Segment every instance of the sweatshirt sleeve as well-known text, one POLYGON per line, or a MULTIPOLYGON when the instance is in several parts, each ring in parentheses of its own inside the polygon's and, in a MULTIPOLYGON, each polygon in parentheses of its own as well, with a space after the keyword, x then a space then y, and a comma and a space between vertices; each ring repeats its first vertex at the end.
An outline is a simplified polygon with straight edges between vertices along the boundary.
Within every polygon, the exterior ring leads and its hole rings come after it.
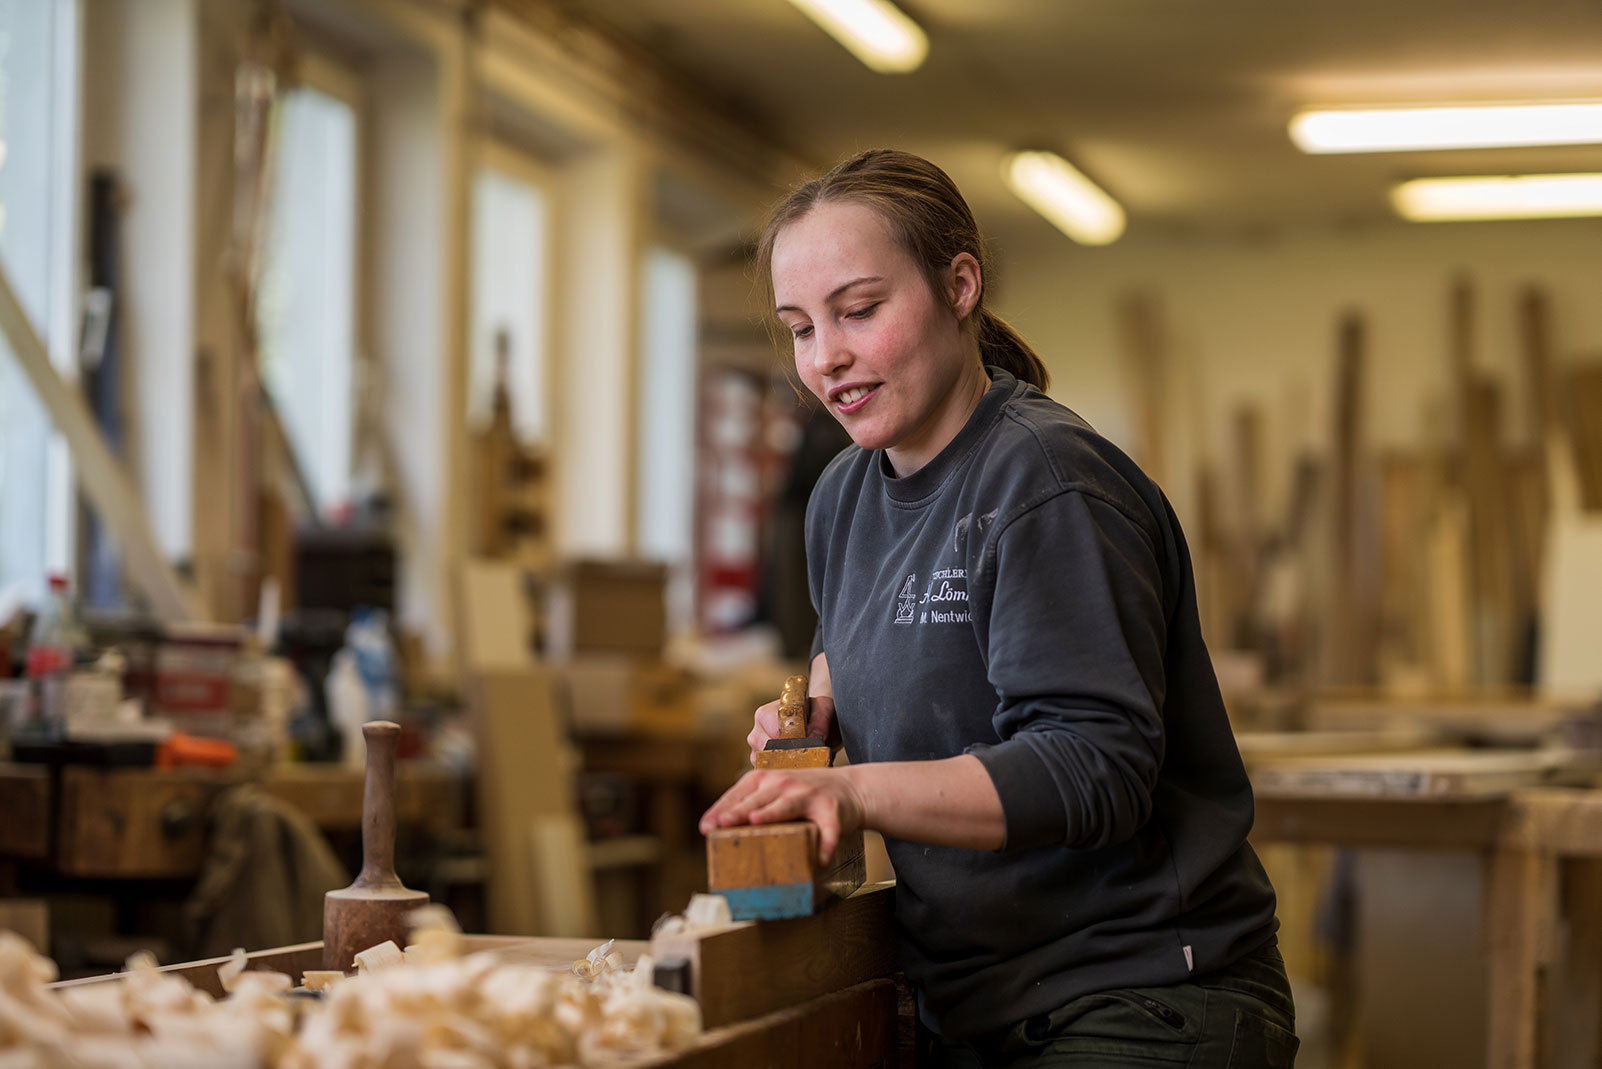
POLYGON ((1057 844, 1089 850, 1129 839, 1147 820, 1163 753, 1166 617, 1162 567, 1150 535, 1113 504, 1081 492, 1063 492, 1024 513, 1001 530, 995 548, 995 581, 986 637, 988 673, 999 699, 993 720, 1000 743, 969 748, 985 765, 1001 798, 1006 824, 1005 851, 1057 844))

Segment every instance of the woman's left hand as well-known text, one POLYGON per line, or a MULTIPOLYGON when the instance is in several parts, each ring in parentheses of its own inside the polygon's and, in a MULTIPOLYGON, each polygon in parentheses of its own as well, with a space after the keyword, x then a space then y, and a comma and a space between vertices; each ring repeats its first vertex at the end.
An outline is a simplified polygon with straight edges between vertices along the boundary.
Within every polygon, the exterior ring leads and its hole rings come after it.
POLYGON ((831 863, 840 838, 864 826, 864 804, 847 768, 802 770, 760 769, 748 772, 717 800, 701 818, 699 827, 703 836, 720 827, 776 823, 804 819, 813 822, 819 830, 818 859, 823 866, 831 863))

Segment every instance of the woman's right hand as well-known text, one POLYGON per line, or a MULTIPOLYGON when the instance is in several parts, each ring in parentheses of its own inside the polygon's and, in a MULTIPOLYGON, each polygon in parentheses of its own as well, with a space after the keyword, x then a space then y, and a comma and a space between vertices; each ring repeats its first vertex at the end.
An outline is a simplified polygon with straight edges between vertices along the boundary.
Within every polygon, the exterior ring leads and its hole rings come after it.
MULTIPOLYGON (((840 746, 840 737, 836 721, 834 701, 832 697, 820 695, 808 698, 807 736, 824 739, 832 751, 840 746)), ((779 727, 779 701, 775 700, 758 708, 754 715, 754 726, 747 739, 751 752, 751 761, 754 766, 756 754, 764 749, 769 740, 778 737, 779 727)))

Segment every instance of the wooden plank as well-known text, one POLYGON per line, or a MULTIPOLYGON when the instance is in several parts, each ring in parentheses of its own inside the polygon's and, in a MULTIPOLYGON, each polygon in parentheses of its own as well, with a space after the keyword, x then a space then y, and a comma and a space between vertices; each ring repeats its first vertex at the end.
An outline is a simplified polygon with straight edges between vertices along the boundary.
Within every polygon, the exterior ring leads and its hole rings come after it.
MULTIPOLYGON (((573 961, 583 958, 601 942, 593 939, 539 938, 470 934, 463 937, 464 953, 487 953, 507 964, 532 965, 563 970, 570 969, 573 961)), ((322 969, 322 941, 290 945, 247 953, 247 970, 285 972, 298 984, 303 971, 322 969)), ((231 957, 218 957, 191 962, 177 963, 162 967, 157 971, 179 975, 196 987, 220 998, 224 993, 217 978, 217 968, 230 961, 231 957)), ((625 966, 632 968, 650 944, 637 940, 614 940, 612 949, 622 955, 625 966)), ((117 981, 124 974, 112 973, 56 983, 53 987, 61 988, 117 981)))
POLYGON ((1503 795, 1515 790, 1555 782, 1590 781, 1598 770, 1598 757, 1588 752, 1555 749, 1538 751, 1469 751, 1329 757, 1287 758, 1261 763, 1252 771, 1253 788, 1260 795, 1298 796, 1419 797, 1475 797, 1503 795))
POLYGON ((871 979, 887 976, 896 969, 892 932, 894 884, 876 884, 811 916, 776 921, 744 922, 698 934, 659 935, 652 942, 652 952, 659 962, 680 958, 689 960, 692 993, 701 1005, 705 1027, 714 1028, 768 1014, 871 979))
POLYGON ((1418 751, 1441 747, 1444 741, 1442 731, 1423 725, 1406 725, 1391 729, 1304 731, 1244 731, 1235 733, 1237 747, 1249 769, 1253 764, 1291 757, 1354 755, 1418 751))
POLYGON ((747 1021, 707 1031, 690 1049, 660 1058, 615 1063, 637 1069, 722 1069, 735 1066, 769 1069, 882 1069, 896 1064, 898 1015, 895 983, 889 979, 876 979, 747 1021))
POLYGON ((1508 817, 1508 801, 1503 798, 1469 799, 1409 799, 1281 797, 1259 794, 1255 803, 1255 819, 1250 838, 1255 842, 1327 843, 1358 847, 1395 847, 1429 849, 1484 850, 1498 841, 1508 817))
POLYGON ((0 265, 0 326, 19 366, 51 420, 66 441, 74 459, 78 483, 121 550, 129 577, 149 599, 151 609, 163 622, 201 619, 196 599, 160 550, 135 486, 108 446, 79 392, 68 387, 50 361, 48 353, 16 297, 6 271, 0 265))
POLYGON ((21 858, 41 859, 50 855, 49 816, 51 810, 51 786, 48 770, 43 766, 0 762, 0 812, 6 815, 0 822, 0 854, 21 858))
POLYGON ((1593 361, 1570 367, 1563 375, 1564 422, 1572 445, 1574 473, 1578 481, 1580 507, 1587 511, 1602 510, 1602 363, 1593 361))
POLYGON ((1486 859, 1485 937, 1488 963, 1487 1069, 1532 1069, 1539 1064, 1541 1039, 1547 1024, 1550 971, 1556 955, 1559 883, 1557 859, 1549 852, 1514 848, 1493 850, 1486 859))
POLYGON ((1551 736, 1578 713, 1575 703, 1522 690, 1502 692, 1449 692, 1405 698, 1381 696, 1371 692, 1331 692, 1309 698, 1304 717, 1305 726, 1312 731, 1373 731, 1422 728, 1434 730, 1450 738, 1492 739, 1507 745, 1533 745, 1551 736))
POLYGON ((477 740, 479 763, 476 787, 489 879, 486 889, 489 928, 500 934, 530 935, 540 931, 539 883, 545 880, 548 894, 555 880, 566 877, 574 886, 562 895, 564 902, 589 893, 589 866, 578 865, 555 872, 550 866, 565 864, 547 854, 544 869, 536 871, 535 824, 542 824, 541 843, 560 840, 541 821, 576 821, 573 776, 577 761, 558 720, 552 674, 547 669, 530 667, 477 673, 467 677, 465 689, 477 740))
MULTIPOLYGON (((322 969, 322 941, 285 946, 247 953, 246 970, 285 972, 298 984, 303 971, 322 969)), ((231 957, 218 957, 160 967, 157 971, 176 975, 215 998, 222 998, 225 994, 218 977, 218 968, 229 961, 231 957)), ((121 981, 121 972, 54 983, 53 988, 66 988, 121 981)))
POLYGON ((1165 417, 1167 401, 1166 376, 1166 345, 1161 314, 1156 296, 1149 291, 1141 290, 1124 294, 1118 299, 1117 308, 1123 364, 1131 371, 1127 379, 1133 392, 1138 432, 1138 448, 1134 457, 1144 472, 1161 486, 1164 482, 1163 462, 1165 449, 1163 429, 1168 422, 1165 417))
POLYGON ((530 669, 536 663, 532 648, 533 617, 524 586, 526 573, 514 564, 480 559, 467 559, 460 565, 458 580, 458 616, 461 621, 461 634, 458 646, 461 670, 466 673, 530 669))
POLYGON ((1602 684, 1602 657, 1598 650, 1597 636, 1602 633, 1602 599, 1596 595, 1602 588, 1602 513, 1558 515, 1550 526, 1542 602, 1538 680, 1541 691, 1557 699, 1592 699, 1602 684))

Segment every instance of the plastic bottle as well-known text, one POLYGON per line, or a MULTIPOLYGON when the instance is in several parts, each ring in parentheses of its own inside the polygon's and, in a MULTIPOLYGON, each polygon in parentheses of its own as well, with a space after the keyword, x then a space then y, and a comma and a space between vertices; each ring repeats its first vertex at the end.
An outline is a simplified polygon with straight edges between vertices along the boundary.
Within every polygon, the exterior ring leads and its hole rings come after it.
POLYGON ((361 767, 365 764, 366 754, 362 726, 371 717, 367 690, 357 666, 355 654, 348 646, 335 653, 325 683, 325 688, 330 721, 342 738, 341 761, 346 767, 361 767))
POLYGON ((53 674, 68 671, 74 666, 80 651, 88 648, 87 634, 79 624, 69 593, 68 581, 64 575, 52 574, 49 578, 49 595, 35 622, 27 651, 25 674, 31 679, 42 679, 53 674))
POLYGON ((48 577, 49 593, 33 624, 25 660, 27 687, 24 712, 18 734, 31 734, 41 738, 58 738, 63 734, 62 697, 64 677, 73 669, 80 651, 87 652, 89 643, 86 633, 79 624, 69 593, 68 581, 64 575, 53 574, 48 577))
POLYGON ((357 606, 352 612, 344 647, 351 652, 367 693, 369 718, 395 720, 399 707, 399 692, 397 656, 389 634, 387 614, 380 610, 357 606))

